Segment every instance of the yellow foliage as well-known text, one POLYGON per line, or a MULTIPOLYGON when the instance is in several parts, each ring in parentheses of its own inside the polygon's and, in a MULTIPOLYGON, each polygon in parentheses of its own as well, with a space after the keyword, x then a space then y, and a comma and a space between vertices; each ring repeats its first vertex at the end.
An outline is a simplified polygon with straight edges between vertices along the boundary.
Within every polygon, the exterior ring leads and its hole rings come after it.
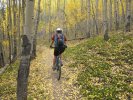
POLYGON ((9 46, 9 41, 7 40, 3 40, 2 43, 3 46, 9 46))

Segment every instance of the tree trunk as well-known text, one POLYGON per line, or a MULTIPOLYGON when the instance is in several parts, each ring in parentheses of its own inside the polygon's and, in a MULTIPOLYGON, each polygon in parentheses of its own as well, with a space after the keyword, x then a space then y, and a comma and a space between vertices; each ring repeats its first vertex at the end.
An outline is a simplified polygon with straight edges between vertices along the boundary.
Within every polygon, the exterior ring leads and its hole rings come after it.
POLYGON ((66 23, 65 25, 66 19, 65 12, 66 4, 66 0, 62 1, 64 2, 63 5, 63 11, 62 9, 63 15, 63 27, 65 30, 66 27, 66 23))
POLYGON ((131 30, 131 0, 126 0, 127 5, 126 9, 127 7, 127 12, 126 21, 126 25, 125 26, 126 32, 130 32, 131 30))
POLYGON ((8 13, 7 19, 8 19, 7 31, 9 44, 9 64, 11 64, 12 60, 12 40, 11 42, 12 37, 10 33, 12 32, 12 23, 11 10, 11 1, 9 0, 8 3, 8 8, 9 6, 8 13), (8 16, 9 16, 9 17, 8 18, 8 16))
POLYGON ((124 8, 122 0, 120 0, 121 5, 122 9, 122 19, 125 23, 125 17, 124 8))
POLYGON ((99 34, 98 29, 98 27, 96 18, 95 14, 96 15, 94 11, 94 9, 93 2, 91 0, 92 6, 92 12, 93 14, 92 15, 95 25, 96 34, 99 34))
MULTIPOLYGON (((3 67, 5 65, 4 58, 3 50, 2 41, 3 40, 1 35, 3 34, 0 34, 0 67, 3 67)), ((1 29, 0 31, 1 33, 1 29)))
POLYGON ((83 0, 80 0, 81 6, 81 13, 83 13, 83 0))
POLYGON ((88 15, 87 13, 87 37, 90 37, 90 7, 91 9, 90 4, 90 0, 86 0, 89 2, 87 3, 88 5, 87 9, 88 7, 87 11, 88 15))
POLYGON ((60 0, 57 0, 57 19, 59 22, 60 14, 60 0))
POLYGON ((117 16, 118 26, 118 30, 120 26, 120 18, 119 11, 120 13, 119 8, 119 2, 120 4, 119 0, 115 0, 118 2, 116 2, 117 10, 117 16))
POLYGON ((2 43, 5 38, 4 33, 4 25, 3 27, 4 22, 3 22, 5 20, 5 14, 3 2, 1 0, 2 8, 2 19, 3 21, 1 21, 0 20, 1 25, 0 32, 0 67, 3 67, 5 64, 4 55, 3 44, 2 43))
POLYGON ((108 33, 108 28, 107 15, 107 0, 103 0, 103 16, 104 20, 103 18, 104 23, 103 21, 104 29, 104 40, 107 41, 108 41, 109 38, 108 33))
MULTIPOLYGON (((49 0, 49 42, 50 42, 52 34, 51 33, 51 0, 49 0)), ((58 3, 57 2, 57 4, 58 4, 58 3)), ((59 9, 59 8, 58 7, 58 9, 59 9)), ((58 17, 59 17, 59 16, 58 15, 58 17)))
POLYGON ((22 53, 20 61, 20 64, 18 72, 17 85, 17 100, 27 100, 27 88, 28 80, 30 65, 30 56, 32 48, 32 38, 33 22, 34 18, 33 20, 34 10, 34 0, 26 0, 26 8, 25 21, 24 34, 26 34, 22 36, 22 42, 23 40, 22 47, 22 53))
POLYGON ((33 41, 33 45, 32 58, 35 58, 36 56, 36 50, 37 40, 37 36, 38 28, 40 17, 40 4, 41 0, 38 0, 38 5, 37 16, 35 26, 35 33, 33 41))
POLYGON ((96 27, 96 34, 99 34, 99 21, 98 23, 99 19, 98 21, 99 12, 98 12, 99 0, 96 0, 96 7, 95 18, 97 26, 96 27))
POLYGON ((17 55, 17 47, 16 34, 16 26, 17 28, 16 23, 16 12, 17 8, 16 5, 15 0, 13 0, 13 22, 14 26, 13 30, 14 34, 13 33, 14 38, 14 42, 13 40, 14 45, 13 56, 13 60, 15 60, 17 55))
MULTIPOLYGON (((18 20, 17 24, 18 28, 17 30, 18 34, 18 44, 21 44, 21 19, 20 21, 21 15, 21 0, 19 2, 19 7, 18 20)), ((21 45, 18 45, 18 55, 20 55, 21 51, 21 45)))
POLYGON ((118 11, 117 6, 117 0, 115 0, 114 3, 114 12, 115 24, 115 30, 117 31, 119 27, 118 17, 118 13, 117 9, 118 11))
POLYGON ((24 34, 24 30, 25 18, 25 4, 26 0, 22 0, 22 34, 24 34))
POLYGON ((109 9, 109 18, 110 16, 109 26, 110 32, 112 29, 112 0, 110 0, 109 9))

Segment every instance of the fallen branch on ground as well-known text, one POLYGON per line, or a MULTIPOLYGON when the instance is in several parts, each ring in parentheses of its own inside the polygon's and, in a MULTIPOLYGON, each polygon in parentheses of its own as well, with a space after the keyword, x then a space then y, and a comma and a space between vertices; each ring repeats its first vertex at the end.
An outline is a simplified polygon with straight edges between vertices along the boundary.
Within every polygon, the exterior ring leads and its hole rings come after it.
POLYGON ((87 38, 89 37, 83 37, 79 38, 76 38, 68 40, 67 41, 79 40, 82 40, 87 38))

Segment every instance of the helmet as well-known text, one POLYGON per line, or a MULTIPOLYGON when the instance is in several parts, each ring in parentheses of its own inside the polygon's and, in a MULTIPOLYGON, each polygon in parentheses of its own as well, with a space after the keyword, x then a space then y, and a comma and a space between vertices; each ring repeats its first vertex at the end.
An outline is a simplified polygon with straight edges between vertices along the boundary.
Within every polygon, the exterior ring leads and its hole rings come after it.
POLYGON ((57 28, 56 31, 57 33, 61 33, 61 35, 63 30, 61 28, 57 28))

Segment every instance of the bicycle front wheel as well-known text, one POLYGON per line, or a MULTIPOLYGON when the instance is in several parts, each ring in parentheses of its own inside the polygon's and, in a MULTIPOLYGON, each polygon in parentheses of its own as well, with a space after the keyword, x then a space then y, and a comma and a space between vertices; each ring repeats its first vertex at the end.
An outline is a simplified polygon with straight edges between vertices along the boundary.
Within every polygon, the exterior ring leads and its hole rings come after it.
POLYGON ((60 80, 61 76, 61 66, 58 66, 57 74, 58 73, 57 79, 60 80))

